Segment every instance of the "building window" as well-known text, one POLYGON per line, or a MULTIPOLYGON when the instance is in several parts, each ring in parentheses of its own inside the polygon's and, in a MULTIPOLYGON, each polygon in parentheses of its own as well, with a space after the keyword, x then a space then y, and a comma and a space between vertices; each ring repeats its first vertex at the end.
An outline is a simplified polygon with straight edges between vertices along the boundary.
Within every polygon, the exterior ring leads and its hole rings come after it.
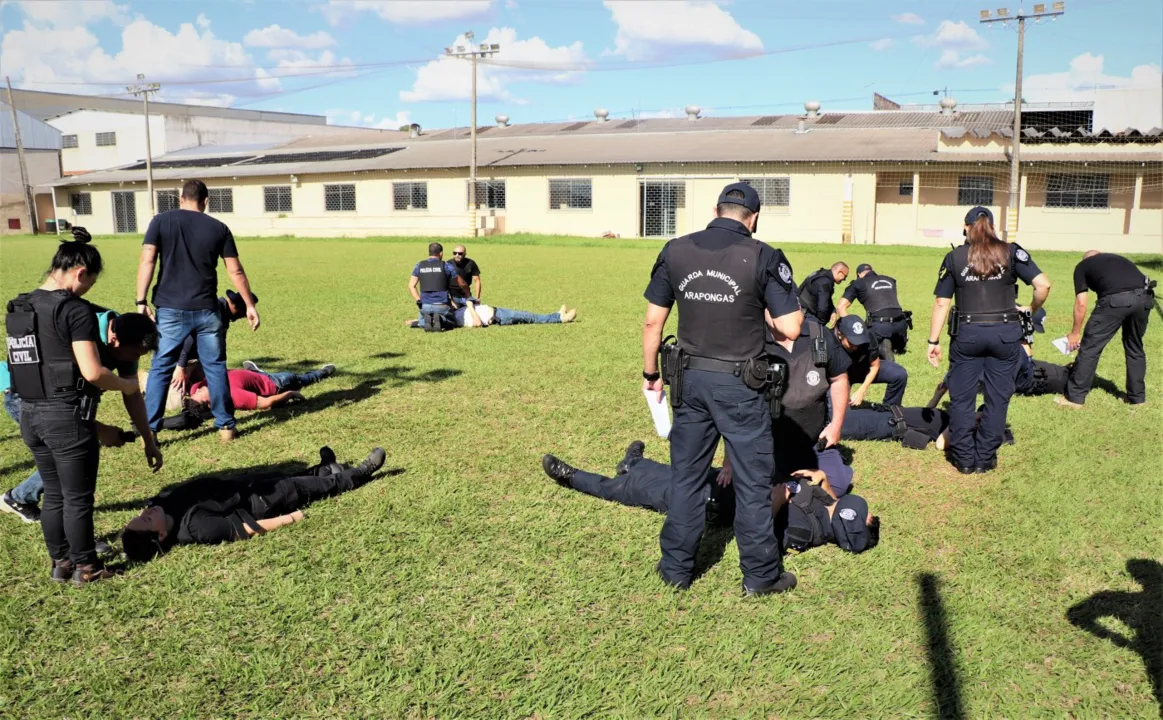
POLYGON ((335 184, 333 185, 324 185, 325 205, 325 211, 332 212, 350 212, 356 210, 355 184, 335 184))
POLYGON ((21 220, 18 218, 8 218, 8 230, 21 230, 21 220))
POLYGON ((101 147, 110 146, 114 146, 117 144, 116 139, 116 132, 97 132, 95 138, 96 146, 101 147))
POLYGON ((549 179, 549 210, 557 210, 592 209, 592 179, 549 179))
POLYGON ((958 204, 962 206, 988 206, 993 204, 993 178, 988 176, 960 176, 958 191, 958 204))
POLYGON ((223 214, 233 213, 233 195, 232 188, 214 188, 208 190, 208 204, 207 209, 210 213, 223 214))
POLYGON ((506 181, 502 180, 487 180, 485 181, 477 181, 475 197, 476 203, 478 207, 490 209, 506 209, 506 181))
POLYGON ((159 213, 177 209, 179 208, 179 192, 176 190, 159 190, 157 193, 157 210, 159 213))
POLYGON ((91 193, 72 193, 70 196, 70 204, 73 211, 76 215, 92 215, 91 193))
POLYGON ((400 182, 393 184, 393 206, 396 211, 419 210, 427 210, 428 204, 427 182, 400 182))
POLYGON ((899 196, 903 196, 912 197, 914 190, 913 181, 911 178, 899 181, 899 186, 898 190, 899 196))
POLYGON ((790 203, 790 177, 777 177, 775 178, 746 178, 740 180, 754 188, 760 196, 761 204, 764 208, 771 207, 788 207, 790 203))
POLYGON ((263 188, 264 194, 264 212, 288 213, 292 211, 292 195, 290 186, 268 186, 263 188))
POLYGON ((62 135, 62 149, 71 149, 79 147, 78 139, 78 135, 74 134, 70 134, 66 135, 62 135))
POLYGON ((1059 174, 1047 176, 1046 206, 1057 208, 1109 208, 1109 175, 1066 175, 1059 174))

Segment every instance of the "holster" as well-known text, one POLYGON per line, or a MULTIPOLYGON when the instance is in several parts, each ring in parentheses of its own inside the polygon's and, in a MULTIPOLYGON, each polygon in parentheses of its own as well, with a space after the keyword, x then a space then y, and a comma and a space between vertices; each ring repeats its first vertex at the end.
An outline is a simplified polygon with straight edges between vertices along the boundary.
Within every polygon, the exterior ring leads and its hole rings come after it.
POLYGON ((948 333, 950 338, 956 338, 959 332, 961 317, 959 310, 956 306, 952 306, 948 322, 948 333))
POLYGON ((907 321, 907 325, 909 330, 913 330, 913 322, 912 318, 913 314, 912 311, 903 311, 903 315, 904 315, 907 321))
POLYGON ((685 352, 682 347, 678 345, 675 336, 671 335, 664 339, 660 351, 659 369, 663 383, 670 386, 670 399, 673 408, 678 408, 682 401, 683 374, 685 365, 685 352))
POLYGON ((768 379, 765 396, 769 403, 770 413, 773 420, 778 419, 782 414, 782 399, 787 387, 787 364, 781 361, 769 361, 767 372, 768 379))
POLYGON ((1035 332, 1035 325, 1033 319, 1032 312, 1028 311, 1019 311, 1021 327, 1023 335, 1028 344, 1032 344, 1035 332))

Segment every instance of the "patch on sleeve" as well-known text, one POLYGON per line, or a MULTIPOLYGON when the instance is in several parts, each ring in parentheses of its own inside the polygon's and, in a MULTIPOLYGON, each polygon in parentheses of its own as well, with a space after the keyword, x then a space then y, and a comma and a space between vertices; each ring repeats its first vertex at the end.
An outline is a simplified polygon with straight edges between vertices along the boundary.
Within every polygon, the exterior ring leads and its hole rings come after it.
POLYGON ((781 262, 778 268, 778 273, 781 280, 785 283, 790 284, 792 279, 792 273, 791 269, 787 263, 781 262))
POLYGON ((1014 253, 1016 258, 1019 262, 1026 263, 1030 262, 1030 256, 1025 250, 1015 243, 1014 246, 1015 250, 1014 253))
POLYGON ((946 263, 942 263, 939 269, 939 281, 943 281, 949 274, 949 269, 946 263))

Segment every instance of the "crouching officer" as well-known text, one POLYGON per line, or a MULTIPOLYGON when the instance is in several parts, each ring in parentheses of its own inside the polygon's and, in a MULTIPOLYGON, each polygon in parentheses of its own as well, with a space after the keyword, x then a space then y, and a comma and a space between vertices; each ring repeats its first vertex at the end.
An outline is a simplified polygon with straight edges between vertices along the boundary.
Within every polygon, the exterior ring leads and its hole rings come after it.
POLYGON ((766 361, 764 357, 765 309, 770 313, 776 334, 798 337, 802 320, 790 266, 782 252, 752 238, 761 209, 758 193, 746 183, 734 183, 723 189, 712 222, 702 231, 667 242, 656 260, 645 295, 648 302, 643 335, 644 391, 657 394, 664 389, 658 362, 663 330, 673 304, 679 307, 678 347, 668 355, 668 372, 674 416, 670 438, 673 481, 668 514, 660 535, 661 559, 656 569, 664 582, 682 590, 689 587, 705 521, 705 484, 719 437, 725 439, 727 455, 733 466, 737 513, 734 522, 746 595, 759 595, 784 591, 795 586, 795 576, 783 572, 781 554, 773 532, 771 508, 773 450, 766 361))
POLYGON ((877 337, 859 316, 847 315, 838 321, 834 333, 851 360, 848 376, 851 385, 859 384, 851 399, 851 404, 856 407, 863 403, 870 385, 875 383, 886 384, 883 402, 889 405, 899 405, 903 403, 909 375, 905 368, 891 360, 881 356, 877 337))
POLYGON ((845 262, 836 262, 829 268, 821 268, 807 277, 799 288, 799 300, 806 316, 815 317, 822 325, 830 325, 836 309, 833 303, 833 297, 836 285, 844 282, 848 275, 850 269, 845 262))
POLYGON ((432 242, 428 247, 429 257, 417 263, 410 277, 408 289, 420 312, 419 320, 426 330, 436 332, 456 327, 455 314, 455 306, 450 294, 450 288, 455 284, 463 297, 469 297, 470 291, 452 263, 443 260, 443 248, 440 243, 432 242))
MULTIPOLYGON (((8 302, 6 320, 8 359, 13 391, 21 398, 21 435, 33 456, 44 485, 41 528, 52 563, 51 580, 81 585, 112 576, 97 560, 93 521, 93 502, 98 469, 98 436, 95 415, 102 390, 119 391, 136 399, 135 407, 139 430, 147 427, 137 377, 118 377, 102 364, 98 346, 98 321, 92 305, 80 299, 95 283, 104 265, 98 249, 88 244, 88 233, 79 230, 74 241, 61 243, 53 259, 47 279, 41 287, 8 302)), ((147 459, 156 470, 162 466, 162 456, 148 433, 144 439, 147 459)))
POLYGON ((895 278, 877 274, 870 264, 859 264, 856 270, 857 276, 846 288, 836 308, 837 315, 842 318, 849 314, 849 309, 853 301, 858 301, 863 305, 868 325, 880 340, 880 356, 893 361, 895 353, 904 353, 907 346, 908 332, 912 327, 911 312, 903 311, 897 294, 897 282, 895 278))
POLYGON ((940 268, 930 326, 928 360, 936 368, 941 360, 940 332, 949 317, 950 365, 947 381, 950 397, 950 458, 957 469, 964 474, 988 472, 996 467, 998 449, 1003 441, 1009 402, 1014 392, 1023 336, 1022 311, 1038 312, 1048 296, 1050 282, 1022 247, 1000 240, 995 232, 992 213, 984 207, 974 207, 965 218, 966 243, 947 254, 940 268), (1016 308, 1017 291, 1016 280, 1020 279, 1035 288, 1030 308, 1016 308), (975 431, 975 404, 979 380, 983 382, 985 399, 983 416, 975 431), (950 308, 954 296, 957 304, 950 308))

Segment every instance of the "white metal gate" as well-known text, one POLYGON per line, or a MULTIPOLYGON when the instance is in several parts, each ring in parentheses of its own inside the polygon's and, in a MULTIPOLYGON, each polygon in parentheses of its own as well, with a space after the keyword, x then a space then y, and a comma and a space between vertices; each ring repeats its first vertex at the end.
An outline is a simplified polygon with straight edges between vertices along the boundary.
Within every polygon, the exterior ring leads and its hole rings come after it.
POLYGON ((643 237, 673 237, 677 232, 677 210, 685 206, 685 181, 665 181, 643 180, 640 184, 640 232, 643 237))
POLYGON ((115 227, 115 233, 137 233, 136 208, 136 192, 118 191, 112 193, 115 227))

